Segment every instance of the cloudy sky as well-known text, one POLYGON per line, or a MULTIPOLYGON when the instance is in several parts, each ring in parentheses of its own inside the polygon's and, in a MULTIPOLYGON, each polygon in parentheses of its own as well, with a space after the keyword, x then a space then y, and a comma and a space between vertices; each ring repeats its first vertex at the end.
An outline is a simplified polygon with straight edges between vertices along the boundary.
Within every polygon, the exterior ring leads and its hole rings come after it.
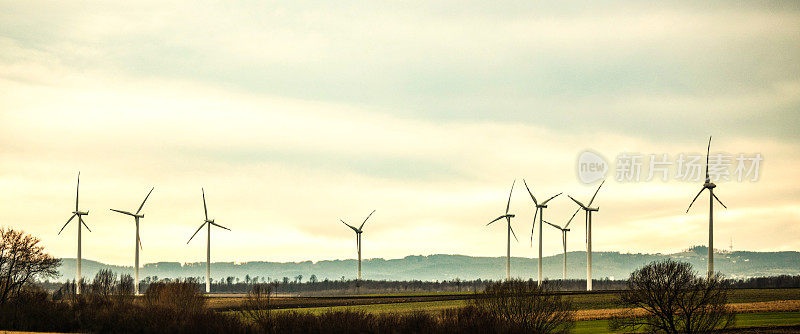
MULTIPOLYGON (((213 261, 292 261, 355 257, 355 236, 338 219, 356 223, 374 209, 378 210, 364 228, 363 256, 397 258, 413 254, 453 253, 501 257, 505 252, 504 226, 484 224, 504 211, 510 183, 525 178, 539 198, 562 192, 587 201, 599 183, 583 184, 577 179, 577 155, 588 149, 609 160, 608 181, 594 202, 601 208, 593 223, 593 249, 629 252, 671 252, 707 243, 707 198, 686 214, 684 210, 703 182, 666 181, 618 182, 615 178, 615 157, 624 152, 646 154, 700 154, 709 135, 715 135, 711 153, 762 155, 758 182, 720 181, 716 192, 729 208, 716 210, 716 246, 765 251, 800 250, 800 131, 800 5, 796 2, 696 2, 662 1, 628 3, 567 1, 552 5, 528 1, 283 2, 228 1, 214 2, 0 1, 0 216, 0 223, 38 236, 54 256, 75 257, 75 224, 56 234, 73 210, 76 174, 82 171, 81 204, 93 233, 84 233, 83 257, 109 263, 131 265, 134 242, 133 221, 108 209, 135 210, 151 186, 155 186, 142 222, 143 262, 205 260, 205 239, 185 243, 203 219, 201 188, 205 186, 210 216, 233 231, 212 230, 213 261)), ((512 200, 513 225, 521 240, 511 247, 514 256, 537 256, 529 241, 533 208, 524 187, 516 187, 512 200)), ((563 225, 576 207, 567 197, 553 199, 544 219, 563 225)), ((577 217, 569 238, 569 250, 585 249, 582 215, 577 217)), ((561 252, 558 230, 544 229, 545 256, 561 252)))

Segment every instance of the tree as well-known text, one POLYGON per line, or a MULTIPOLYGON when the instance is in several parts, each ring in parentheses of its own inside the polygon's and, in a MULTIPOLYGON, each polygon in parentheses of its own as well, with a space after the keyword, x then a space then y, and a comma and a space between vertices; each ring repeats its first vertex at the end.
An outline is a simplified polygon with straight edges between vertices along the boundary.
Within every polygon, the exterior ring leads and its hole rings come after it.
POLYGON ((254 284, 244 301, 243 306, 239 311, 240 316, 243 318, 248 319, 257 326, 264 332, 272 332, 275 325, 275 320, 270 307, 270 296, 272 293, 272 288, 270 284, 254 284))
POLYGON ((509 280, 504 282, 487 285, 484 292, 478 294, 472 302, 473 306, 482 313, 486 314, 505 323, 510 332, 555 333, 568 333, 574 325, 574 307, 570 300, 564 299, 562 295, 553 293, 544 284, 540 286, 534 281, 509 280))
POLYGON ((312 274, 309 278, 309 282, 314 283, 316 283, 318 280, 316 275, 314 274, 312 274))
POLYGON ((117 279, 115 274, 111 270, 107 269, 101 269, 96 275, 92 283, 91 288, 92 286, 91 292, 95 295, 103 298, 108 300, 113 293, 114 293, 114 289, 117 285, 117 279))
POLYGON ((20 231, 16 231, 11 228, 0 228, 0 305, 4 305, 9 300, 19 294, 22 289, 37 279, 57 277, 57 269, 60 265, 60 260, 55 258, 44 252, 44 247, 38 245, 39 239, 20 231))
POLYGON ((619 302, 628 309, 615 316, 610 323, 611 330, 643 330, 647 332, 684 333, 709 333, 716 329, 723 329, 732 326, 735 320, 735 314, 727 304, 729 292, 729 285, 718 273, 710 278, 697 277, 690 264, 667 259, 653 262, 633 272, 627 283, 627 289, 620 293, 619 302))
POLYGON ((302 274, 295 276, 295 281, 299 283, 302 283, 303 276, 302 274))

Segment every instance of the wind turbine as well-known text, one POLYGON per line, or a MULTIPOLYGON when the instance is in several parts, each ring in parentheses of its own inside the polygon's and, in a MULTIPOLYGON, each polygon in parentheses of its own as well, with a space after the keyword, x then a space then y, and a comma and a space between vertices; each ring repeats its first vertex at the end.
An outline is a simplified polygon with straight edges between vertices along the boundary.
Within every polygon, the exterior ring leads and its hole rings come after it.
POLYGON ((571 219, 563 228, 557 225, 544 221, 543 222, 548 224, 553 227, 559 229, 562 233, 562 241, 564 250, 563 261, 563 280, 566 280, 567 276, 567 232, 571 231, 568 227, 572 219, 571 219))
POLYGON ((535 197, 532 193, 527 185, 526 181, 523 179, 526 188, 536 207, 534 216, 533 220, 531 236, 531 246, 532 244, 533 236, 535 228, 536 223, 536 219, 537 213, 539 216, 539 222, 540 226, 539 235, 539 248, 538 271, 538 284, 541 286, 543 278, 542 261, 542 232, 543 210, 545 208, 547 208, 547 203, 551 200, 563 193, 559 193, 553 196, 539 204, 535 197))
POLYGON ((205 189, 201 188, 203 195, 203 199, 205 218, 204 222, 203 222, 192 236, 187 243, 188 244, 199 231, 205 226, 207 226, 207 264, 206 287, 206 293, 210 293, 211 287, 210 264, 210 247, 211 225, 230 231, 230 229, 215 223, 213 219, 208 219, 206 200, 205 202, 204 190, 205 189))
POLYGON ((90 233, 91 231, 84 221, 83 222, 82 216, 88 215, 90 211, 79 211, 79 193, 80 175, 80 171, 78 174, 76 190, 76 202, 75 211, 73 211, 71 216, 61 229, 58 234, 60 234, 69 223, 77 216, 79 221, 77 231, 77 261, 76 284, 76 294, 80 296, 81 284, 81 277, 82 279, 81 270, 81 225, 87 228, 90 233))
POLYGON ((365 219, 359 227, 357 228, 348 224, 340 219, 341 222, 353 230, 356 234, 357 247, 358 261, 357 269, 358 273, 358 280, 361 281, 361 235, 363 232, 362 228, 366 222, 371 216, 375 211, 374 209, 365 219))
POLYGON ((709 172, 709 158, 711 139, 710 135, 707 150, 707 156, 705 176, 705 181, 701 189, 690 204, 686 211, 687 213, 697 199, 704 190, 708 189, 709 193, 709 232, 708 255, 708 265, 707 270, 709 279, 713 276, 714 272, 713 235, 713 215, 714 199, 725 208, 728 209, 714 193, 715 184, 710 181, 709 172))
POLYGON ((591 222, 592 212, 600 211, 598 207, 591 207, 592 204, 597 194, 605 181, 604 179, 603 181, 597 189, 590 201, 585 205, 568 195, 568 197, 581 207, 577 210, 583 209, 585 211, 586 227, 587 258, 587 291, 592 291, 592 259, 591 236, 591 222))
POLYGON ((139 233, 139 222, 140 218, 144 218, 144 214, 140 214, 141 211, 146 201, 154 189, 154 186, 147 195, 136 212, 133 213, 126 211, 114 209, 109 210, 120 213, 134 217, 135 223, 135 273, 134 294, 139 296, 139 251, 141 247, 141 243, 139 233))
POLYGON ((504 218, 507 220, 507 259, 506 264, 507 280, 511 280, 510 267, 510 238, 513 233, 515 239, 518 241, 518 239, 513 230, 511 226, 511 218, 516 216, 513 214, 509 214, 510 202, 513 191, 515 180, 512 183, 511 189, 510 191, 505 214, 498 217, 488 223, 487 226, 495 222, 504 218))

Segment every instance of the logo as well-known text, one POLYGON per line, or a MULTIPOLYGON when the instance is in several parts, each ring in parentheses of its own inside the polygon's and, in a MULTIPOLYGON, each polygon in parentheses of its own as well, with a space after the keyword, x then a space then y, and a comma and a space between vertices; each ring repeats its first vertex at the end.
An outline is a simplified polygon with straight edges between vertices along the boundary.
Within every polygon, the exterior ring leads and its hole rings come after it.
POLYGON ((577 171, 579 180, 586 184, 592 183, 601 179, 604 179, 609 169, 608 164, 602 156, 590 151, 585 151, 580 154, 578 158, 577 171))

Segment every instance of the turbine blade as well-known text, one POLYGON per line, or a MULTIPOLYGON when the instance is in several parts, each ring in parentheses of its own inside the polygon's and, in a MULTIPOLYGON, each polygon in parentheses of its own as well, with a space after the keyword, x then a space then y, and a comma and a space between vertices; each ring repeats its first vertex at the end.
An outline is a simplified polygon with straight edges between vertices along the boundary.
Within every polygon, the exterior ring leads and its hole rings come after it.
POLYGON ((92 232, 90 228, 88 226, 82 219, 79 214, 79 216, 78 216, 80 223, 81 223, 86 227, 89 232, 92 232))
POLYGON ((506 216, 504 215, 499 217, 491 221, 487 224, 485 225, 487 226, 495 222, 504 218, 506 218, 506 216))
POLYGON ((359 229, 360 230, 362 229, 364 225, 371 216, 376 210, 373 210, 365 219, 360 226, 359 229))
POLYGON ((208 220, 207 209, 206 201, 205 198, 204 194, 204 190, 202 187, 201 189, 203 196, 203 203, 204 207, 205 219, 208 220))
POLYGON ((546 221, 543 221, 543 222, 548 224, 553 227, 558 228, 556 229, 562 230, 562 228, 560 226, 550 223, 546 221))
POLYGON ((709 162, 710 146, 712 138, 710 135, 707 150, 707 157, 706 166, 706 170, 705 174, 706 180, 709 180, 709 171, 708 173, 709 167, 709 162))
POLYGON ((603 180, 592 197, 588 205, 589 206, 591 206, 596 196, 600 189, 603 185, 605 181, 606 180, 603 180))
POLYGON ((513 229, 510 224, 509 222, 508 228, 510 229, 510 230, 516 241, 519 242, 519 241, 513 229))
POLYGON ((139 248, 142 249, 143 249, 141 241, 141 240, 137 235, 137 240, 139 244, 139 248))
POLYGON ((133 216, 135 215, 131 213, 126 211, 114 209, 109 209, 109 210, 120 213, 133 216))
POLYGON ((140 214, 139 213, 142 209, 145 203, 154 189, 154 187, 152 187, 150 191, 145 198, 136 212, 136 214, 140 214))
POLYGON ((727 206, 723 203, 721 201, 716 195, 717 194, 713 194, 714 199, 716 199, 718 203, 722 205, 723 207, 727 209, 727 206))
POLYGON ((73 214, 68 220, 62 227, 60 231, 59 230, 58 235, 60 235, 60 234, 64 229, 71 221, 76 215, 77 214, 73 214))
POLYGON ((527 184, 524 178, 523 180, 524 184, 530 196, 536 205, 538 206, 538 202, 535 197, 532 193, 527 184))
POLYGON ((515 179, 512 183, 511 189, 509 195, 508 201, 507 203, 506 214, 508 214, 510 208, 510 204, 511 196, 513 192, 513 188, 515 183, 515 179))
POLYGON ((231 231, 230 229, 221 225, 215 223, 211 223, 211 224, 220 228, 222 228, 226 230, 231 231))
POLYGON ((543 202, 542 205, 545 205, 551 200, 562 194, 563 193, 559 193, 555 195, 543 202))
POLYGON ((688 213, 693 204, 700 195, 706 188, 704 186, 698 193, 690 204, 686 211, 686 213, 688 213))
POLYGON ((187 244, 191 241, 196 234, 205 226, 206 222, 204 222, 204 223, 200 225, 200 226, 196 231, 190 238, 188 242, 187 240, 187 244))
POLYGON ((578 212, 579 212, 580 208, 578 210, 577 208, 575 212, 565 225, 564 228, 566 229, 571 223, 571 222, 578 212))
POLYGON ((584 204, 568 195, 569 198, 571 199, 582 208, 585 210, 589 210, 588 209, 584 204))
POLYGON ((341 222, 356 232, 358 232, 358 229, 346 223, 342 220, 340 219, 341 222))
POLYGON ((79 194, 80 176, 80 170, 78 173, 76 191, 76 206, 75 211, 79 211, 79 194))
POLYGON ((536 218, 539 210, 538 206, 535 210, 535 214, 533 220, 532 228, 531 233, 531 246, 532 248, 532 243, 534 235, 535 230, 536 218))

